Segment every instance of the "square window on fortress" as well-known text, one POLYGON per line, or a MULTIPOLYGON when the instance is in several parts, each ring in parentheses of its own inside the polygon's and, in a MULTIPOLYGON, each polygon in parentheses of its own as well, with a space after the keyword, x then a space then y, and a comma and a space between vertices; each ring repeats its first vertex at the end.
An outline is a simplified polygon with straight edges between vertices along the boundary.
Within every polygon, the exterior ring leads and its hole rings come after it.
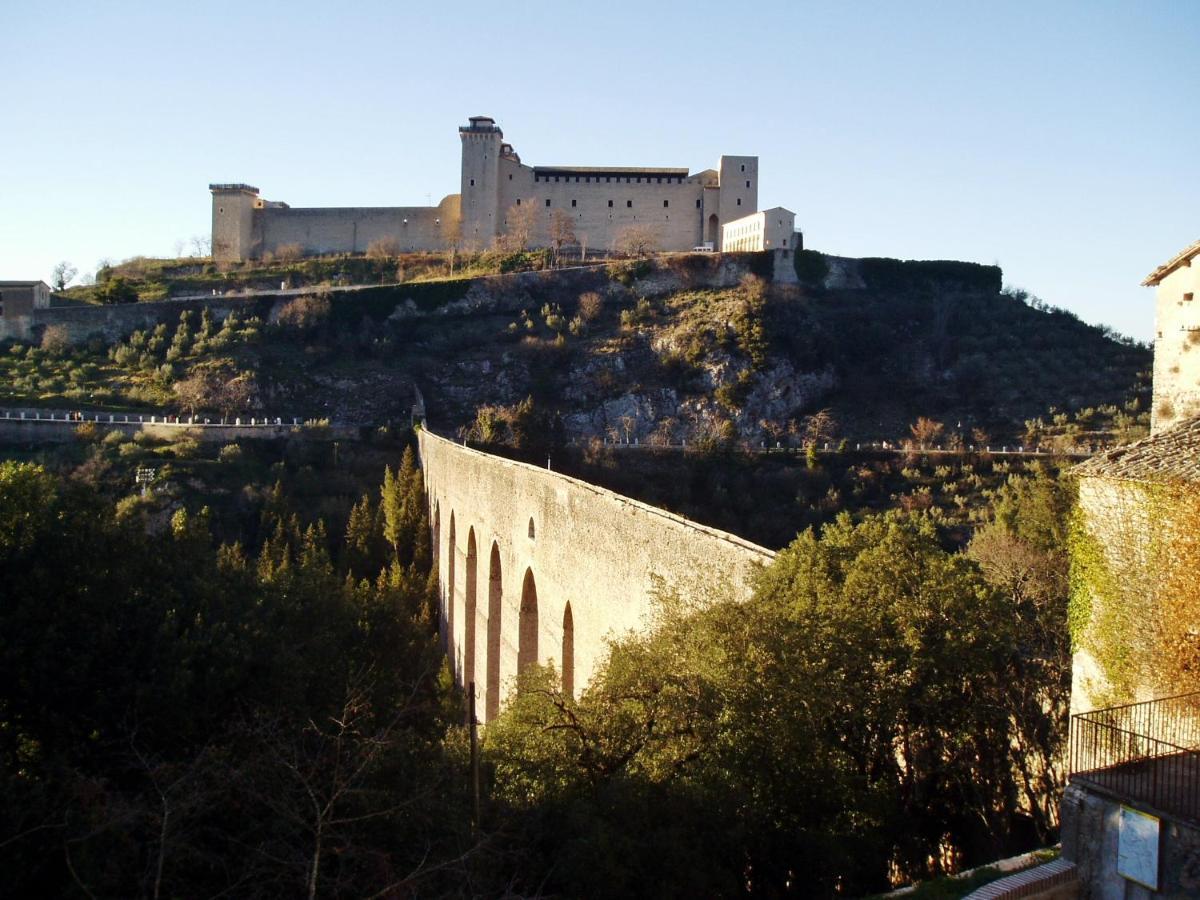
POLYGON ((631 200, 627 200, 627 208, 631 208, 632 206, 632 202, 631 200))
POLYGON ((521 198, 517 198, 516 201, 516 205, 519 206, 521 205, 521 198))
POLYGON ((472 179, 470 179, 470 186, 474 186, 475 185, 475 181, 472 177, 472 179))
POLYGON ((1183 293, 1183 302, 1191 302, 1194 296, 1193 292, 1183 293))
POLYGON ((615 205, 613 200, 608 200, 608 207, 611 208, 615 205))
POLYGON ((573 208, 577 206, 577 202, 574 198, 573 200, 572 198, 571 205, 573 208))
POLYGON ((740 168, 740 169, 743 173, 745 170, 745 166, 743 163, 740 168))
POLYGON ((742 201, 741 198, 738 198, 737 201, 737 205, 740 206, 742 205, 742 201))
POLYGON ((697 198, 696 203, 696 208, 700 208, 701 206, 701 199, 697 198))
POLYGON ((545 201, 545 206, 550 208, 551 204, 551 199, 547 198, 545 201))
POLYGON ((746 182, 746 187, 749 188, 751 187, 751 183, 748 179, 746 182))
POLYGON ((669 201, 664 199, 663 203, 663 207, 666 208, 669 206, 669 201))

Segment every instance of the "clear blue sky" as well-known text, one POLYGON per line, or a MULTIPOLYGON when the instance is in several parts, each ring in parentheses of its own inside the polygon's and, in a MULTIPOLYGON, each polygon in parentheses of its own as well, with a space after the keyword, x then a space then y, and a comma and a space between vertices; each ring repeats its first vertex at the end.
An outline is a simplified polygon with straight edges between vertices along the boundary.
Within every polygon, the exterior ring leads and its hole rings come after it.
POLYGON ((893 2, 635 3, 160 3, 0 3, 5 56, 0 86, 0 278, 46 278, 60 258, 91 272, 98 259, 171 254, 176 241, 209 231, 210 181, 246 181, 293 205, 410 205, 458 191, 459 125, 473 114, 493 115, 527 163, 713 166, 721 153, 760 155, 760 204, 793 208, 810 247, 844 255, 963 259, 1003 265, 1007 280, 1094 321, 1146 339, 1152 332, 1152 291, 1138 286, 1148 271, 1200 236, 1198 3, 893 2))

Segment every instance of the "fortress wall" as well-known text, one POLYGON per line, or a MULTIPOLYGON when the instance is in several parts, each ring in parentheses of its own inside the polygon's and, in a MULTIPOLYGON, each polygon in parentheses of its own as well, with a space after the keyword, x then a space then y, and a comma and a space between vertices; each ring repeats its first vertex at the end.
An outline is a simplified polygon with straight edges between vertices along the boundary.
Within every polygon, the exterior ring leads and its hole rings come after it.
POLYGON ((457 196, 445 198, 438 207, 355 208, 291 208, 267 207, 256 211, 259 253, 272 252, 287 244, 300 244, 308 254, 344 252, 365 252, 374 240, 396 238, 402 251, 424 251, 441 249, 447 245, 447 235, 456 228, 457 196))
POLYGON ((561 181, 534 180, 534 169, 502 159, 500 169, 498 212, 501 218, 501 231, 505 231, 504 216, 520 197, 522 204, 532 204, 536 212, 536 226, 530 240, 533 245, 549 245, 551 216, 555 209, 571 214, 577 236, 586 236, 588 248, 609 251, 623 228, 633 225, 653 227, 659 236, 661 250, 689 250, 703 241, 704 185, 694 176, 681 182, 668 182, 667 176, 648 176, 638 183, 638 176, 591 176, 559 176, 561 181))
POLYGON ((521 606, 527 570, 536 588, 537 660, 563 665, 564 614, 569 602, 573 621, 574 665, 572 671, 576 696, 592 676, 605 651, 605 638, 648 627, 656 576, 686 592, 726 578, 735 596, 746 600, 751 594, 750 578, 758 566, 771 563, 774 553, 747 541, 547 469, 502 459, 422 431, 418 438, 434 528, 444 623, 449 625, 449 649, 457 677, 464 682, 472 674, 477 686, 477 712, 485 721, 518 670, 521 606), (489 610, 491 555, 495 544, 500 568, 499 639, 489 648, 489 625, 496 626, 489 610), (466 617, 469 584, 474 585, 474 663, 465 652, 469 641, 466 617), (488 665, 499 661, 489 688, 488 665), (470 536, 474 536, 475 556, 469 559, 470 536))

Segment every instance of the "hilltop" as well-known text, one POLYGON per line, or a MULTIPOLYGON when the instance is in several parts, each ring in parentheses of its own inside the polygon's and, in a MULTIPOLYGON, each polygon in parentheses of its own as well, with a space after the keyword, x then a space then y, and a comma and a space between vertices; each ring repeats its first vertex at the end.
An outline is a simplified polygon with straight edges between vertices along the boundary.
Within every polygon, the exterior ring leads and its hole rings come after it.
MULTIPOLYGON (((680 255, 551 271, 544 253, 378 259, 344 257, 218 268, 203 262, 134 261, 105 272, 102 285, 63 292, 84 303, 120 278, 137 297, 219 295, 222 309, 204 314, 205 302, 139 303, 113 309, 163 319, 158 326, 127 329, 121 340, 96 338, 69 348, 49 327, 37 348, 15 344, 3 357, 6 402, 211 410, 221 411, 216 397, 186 395, 192 376, 243 383, 246 408, 368 425, 407 419, 418 387, 434 428, 520 445, 522 429, 542 428, 548 442, 622 441, 657 444, 739 440, 755 445, 823 440, 902 441, 919 416, 945 424, 938 441, 1014 443, 1052 440, 1058 447, 1137 437, 1144 428, 1150 350, 1014 291, 1002 291, 999 268, 965 263, 841 259, 805 250, 796 257, 800 284, 772 283, 770 266, 758 254, 680 255), (338 282, 396 279, 409 278, 342 294, 338 282), (292 284, 299 296, 253 296, 252 291, 292 284), (222 323, 224 308, 237 313, 222 323)), ((91 311, 70 310, 77 333, 91 311)))

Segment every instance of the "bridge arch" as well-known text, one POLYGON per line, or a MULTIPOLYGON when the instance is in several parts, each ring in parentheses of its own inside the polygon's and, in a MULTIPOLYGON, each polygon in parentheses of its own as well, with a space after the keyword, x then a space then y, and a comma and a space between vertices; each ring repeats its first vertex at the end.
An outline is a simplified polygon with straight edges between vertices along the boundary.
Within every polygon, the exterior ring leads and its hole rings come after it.
POLYGON ((486 697, 485 706, 487 721, 494 719, 499 714, 500 692, 500 669, 503 590, 502 583, 502 568, 498 544, 493 541, 489 561, 486 665, 486 697))
POLYGON ((446 557, 447 563, 447 585, 445 601, 445 612, 447 631, 447 646, 452 648, 455 643, 454 622, 456 539, 455 512, 451 510, 449 525, 446 557))
POLYGON ((444 634, 446 624, 444 603, 441 602, 440 589, 441 568, 440 564, 441 554, 441 531, 440 504, 435 499, 433 508, 431 549, 433 569, 439 579, 439 628, 444 634))
POLYGON ((573 614, 569 600, 565 606, 562 627, 562 646, 561 679, 563 694, 570 699, 574 699, 574 629, 573 614))
POLYGON ((464 617, 464 653, 463 684, 470 686, 475 680, 477 608, 477 553, 475 531, 471 526, 468 535, 465 578, 464 617))
POLYGON ((538 662, 538 634, 539 630, 538 601, 535 579, 531 568, 527 568, 522 583, 518 631, 518 674, 523 673, 528 666, 538 662))

